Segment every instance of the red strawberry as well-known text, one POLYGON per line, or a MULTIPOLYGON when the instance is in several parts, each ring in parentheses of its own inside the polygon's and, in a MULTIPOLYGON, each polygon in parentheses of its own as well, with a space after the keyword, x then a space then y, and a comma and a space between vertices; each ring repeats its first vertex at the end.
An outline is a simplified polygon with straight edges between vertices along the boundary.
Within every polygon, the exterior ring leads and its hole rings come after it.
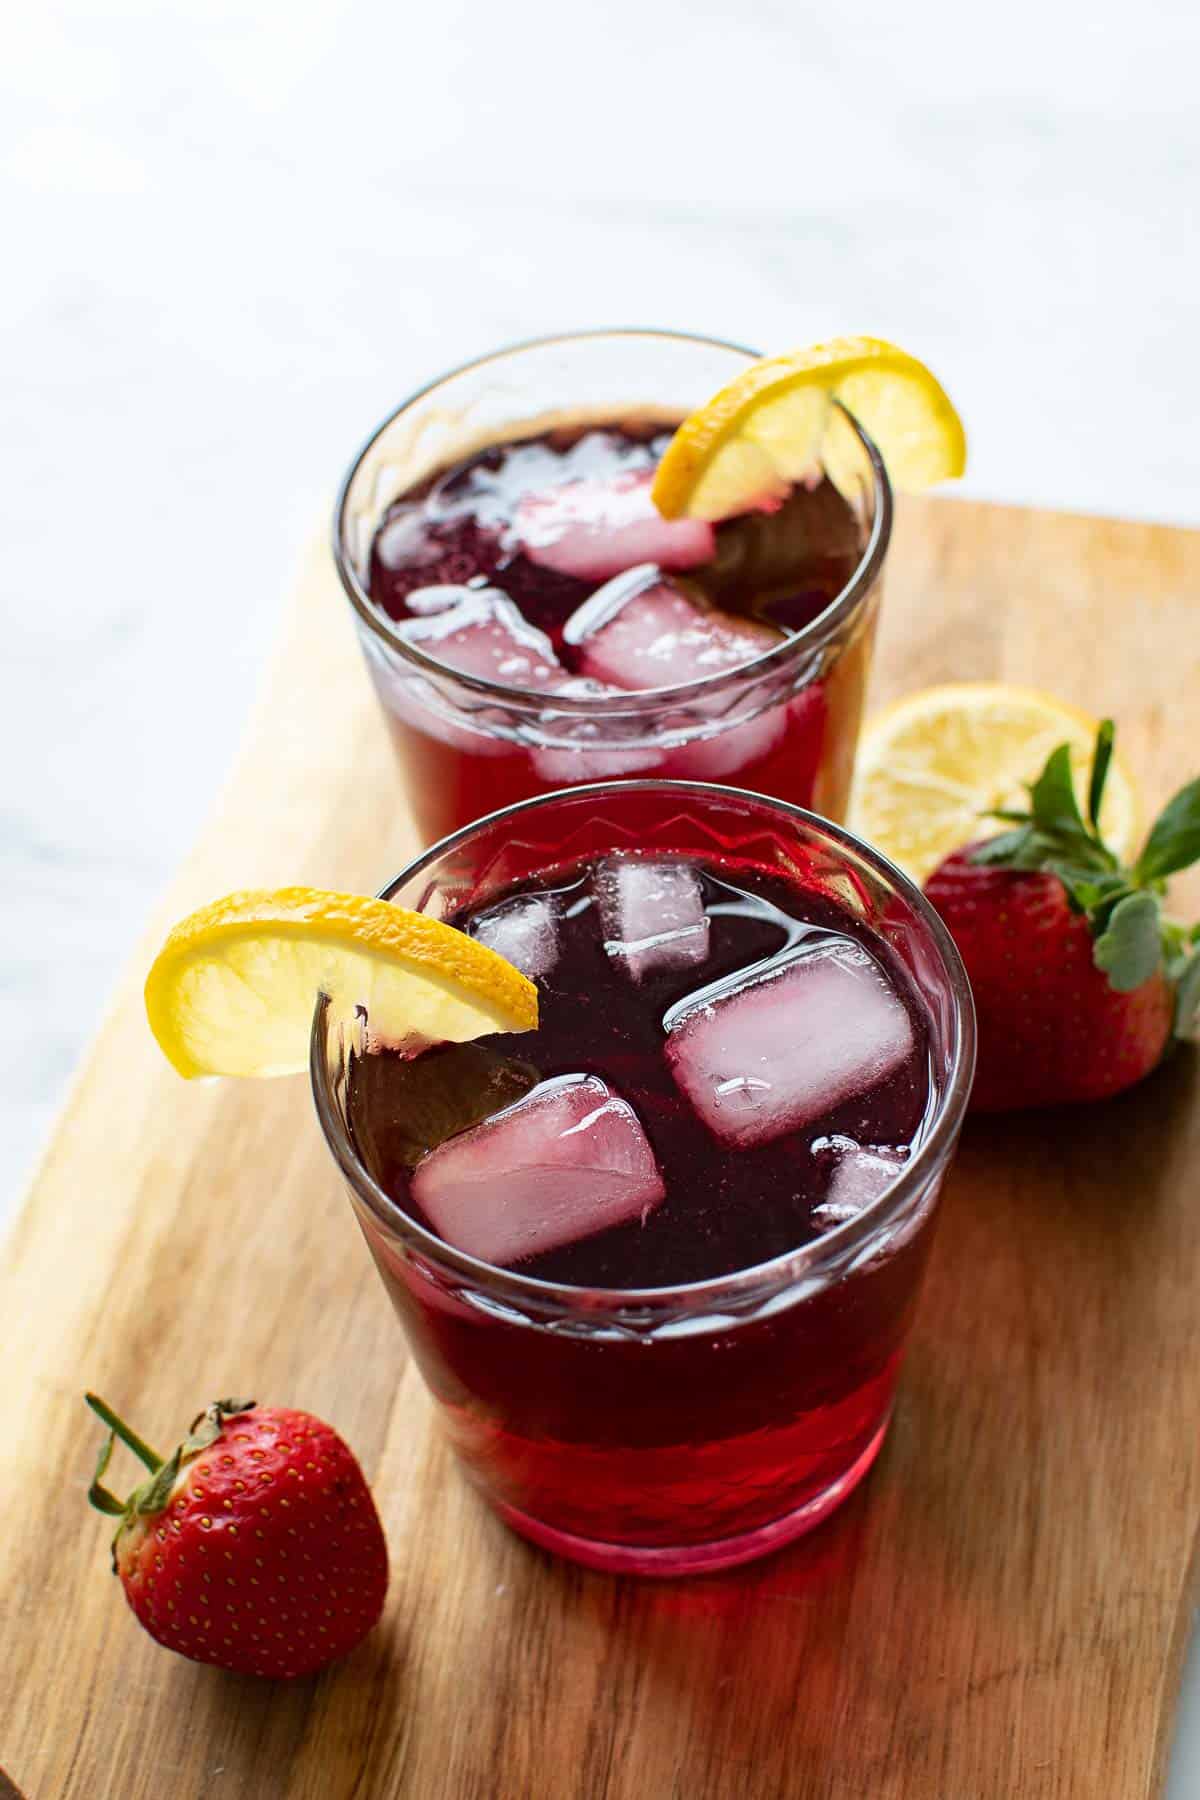
POLYGON ((121 1518, 113 1543, 113 1563, 133 1612, 154 1639, 185 1656, 238 1672, 285 1679, 309 1675, 354 1648, 378 1621, 388 1578, 387 1550, 379 1517, 357 1460, 337 1433, 309 1413, 232 1400, 217 1401, 195 1420, 189 1434, 167 1461, 159 1457, 101 1401, 89 1394, 88 1403, 110 1428, 89 1494, 93 1506, 121 1518), (150 1477, 123 1503, 99 1484, 118 1436, 150 1469, 150 1477))
POLYGON ((1132 868, 1123 868, 1098 836, 1097 820, 1114 734, 1108 721, 1100 728, 1090 787, 1089 823, 1085 824, 1076 801, 1066 745, 1055 751, 1031 791, 1030 811, 1003 815, 1017 828, 951 854, 928 879, 925 891, 951 931, 968 971, 978 1015, 978 1062, 971 1106, 991 1111, 1100 1099, 1140 1081, 1159 1062, 1174 1032, 1190 1036, 1200 998, 1200 957, 1193 948, 1200 935, 1162 917, 1164 877, 1200 857, 1200 779, 1186 786, 1164 810, 1132 868))
POLYGON ((1093 963, 1094 942, 1086 916, 1071 909, 1063 883, 1051 874, 1021 873, 979 865, 972 860, 978 845, 949 855, 929 879, 925 891, 949 927, 965 963, 975 999, 979 1049, 971 1108, 988 1111, 1103 1098, 1139 1080, 1158 1063, 1171 1034, 1175 999, 1161 969, 1132 993, 1117 993, 1093 963))

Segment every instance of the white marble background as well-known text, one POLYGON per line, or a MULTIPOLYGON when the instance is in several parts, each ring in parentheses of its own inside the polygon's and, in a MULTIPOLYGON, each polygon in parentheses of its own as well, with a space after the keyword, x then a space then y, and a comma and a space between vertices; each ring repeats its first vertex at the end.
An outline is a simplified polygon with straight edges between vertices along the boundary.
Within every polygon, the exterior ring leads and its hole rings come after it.
MULTIPOLYGON (((5 1007, 0 1127, 8 1153, 0 1204, 15 1197, 149 903, 196 831, 226 769, 273 631, 297 546, 366 427, 422 377, 513 337, 584 324, 667 324, 779 347, 850 329, 878 332, 923 353, 954 392, 972 433, 971 491, 993 497, 1200 524, 1195 435, 1200 372, 1189 328, 1197 318, 1200 16, 1193 0, 1014 0, 989 8, 940 1, 612 0, 591 9, 545 0, 400 0, 45 0, 12 16, 0 69, 3 412, 0 518, 4 619, 0 899, 5 1007)), ((1173 1772, 1172 1800, 1200 1794, 1200 1665, 1173 1772)))

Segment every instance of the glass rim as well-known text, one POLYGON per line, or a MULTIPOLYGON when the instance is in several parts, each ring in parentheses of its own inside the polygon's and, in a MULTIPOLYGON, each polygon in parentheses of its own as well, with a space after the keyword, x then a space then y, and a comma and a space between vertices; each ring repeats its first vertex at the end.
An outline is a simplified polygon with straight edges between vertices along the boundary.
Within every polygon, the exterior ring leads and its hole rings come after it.
POLYGON ((890 859, 842 826, 793 803, 721 784, 651 778, 607 781, 558 790, 514 803, 468 824, 416 855, 379 893, 384 899, 476 834, 524 814, 583 796, 598 803, 640 792, 740 801, 778 812, 861 859, 906 902, 930 936, 947 975, 952 1006, 951 1067, 928 1130, 895 1179, 856 1216, 806 1244, 754 1265, 698 1281, 650 1288, 620 1288, 545 1281, 488 1263, 448 1244, 413 1218, 377 1183, 354 1149, 330 1089, 325 1043, 330 1028, 327 996, 317 999, 310 1041, 310 1079, 318 1120, 344 1180, 388 1234, 435 1267, 497 1300, 586 1314, 590 1320, 660 1308, 722 1311, 733 1302, 744 1306, 841 1263, 903 1209, 946 1162, 960 1129, 975 1071, 976 1015, 967 973, 949 930, 919 887, 890 859))
POLYGON ((864 449, 874 484, 874 504, 869 535, 848 583, 815 618, 758 657, 686 683, 600 696, 561 694, 509 685, 450 668, 401 636, 393 623, 376 607, 363 586, 347 552, 345 522, 351 488, 367 456, 392 424, 422 399, 456 378, 522 352, 599 339, 663 339, 733 352, 754 361, 760 353, 738 343, 694 333, 646 327, 589 328, 519 340, 459 364, 422 385, 388 413, 361 444, 338 488, 332 519, 332 553, 343 591, 362 624, 390 649, 421 672, 508 705, 589 718, 666 710, 697 698, 773 674, 824 645, 873 589, 890 542, 894 512, 893 493, 881 453, 862 425, 840 401, 834 401, 864 449))

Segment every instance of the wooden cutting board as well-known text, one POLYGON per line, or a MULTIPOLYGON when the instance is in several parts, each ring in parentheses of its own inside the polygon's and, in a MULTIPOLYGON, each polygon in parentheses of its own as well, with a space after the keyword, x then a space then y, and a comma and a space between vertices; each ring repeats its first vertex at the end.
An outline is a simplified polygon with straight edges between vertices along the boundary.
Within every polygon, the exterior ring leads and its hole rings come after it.
MULTIPOLYGON (((614 1580, 553 1561, 508 1534, 456 1476, 320 1138, 304 1082, 185 1086, 163 1065, 142 1021, 140 981, 166 921, 232 886, 298 881, 374 889, 413 848, 388 748, 325 554, 314 550, 242 759, 200 844, 158 910, 78 1081, 0 1269, 0 1471, 1 1765, 29 1800, 277 1800, 543 1800, 543 1796, 641 1800, 997 1800, 1041 1796, 1139 1800, 1160 1791, 1194 1588, 1200 1493, 1200 1086, 1196 1055, 1184 1052, 1136 1092, 1101 1108, 969 1124, 956 1165, 892 1434, 873 1475, 840 1515, 801 1544, 748 1570, 675 1584, 614 1580), (354 1656, 321 1679, 285 1688, 230 1678, 168 1655, 139 1632, 107 1570, 107 1524, 84 1505, 98 1435, 80 1397, 92 1384, 161 1442, 214 1394, 241 1390, 327 1415, 354 1445, 374 1486, 391 1544, 393 1576, 384 1624, 354 1656)), ((1044 685, 1121 721, 1123 749, 1156 801, 1200 763, 1200 534, 964 503, 906 502, 893 550, 874 700, 952 676, 1002 677, 1044 685)))

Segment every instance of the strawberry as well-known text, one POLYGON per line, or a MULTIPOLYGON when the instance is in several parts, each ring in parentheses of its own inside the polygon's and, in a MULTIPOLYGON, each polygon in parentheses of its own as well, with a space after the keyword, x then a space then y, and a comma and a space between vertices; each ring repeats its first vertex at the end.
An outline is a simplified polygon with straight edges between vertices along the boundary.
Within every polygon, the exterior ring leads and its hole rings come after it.
POLYGON ((984 1112, 1094 1100, 1113 1095, 1143 1078, 1161 1059, 1174 1037, 1195 1036, 1200 1005, 1200 925, 1189 929, 1163 916, 1165 878, 1200 858, 1200 778, 1186 785, 1165 807, 1132 866, 1124 868, 1099 836, 1098 817, 1114 736, 1111 720, 1100 726, 1091 773, 1086 823, 1077 803, 1067 745, 1056 748, 1030 792, 1030 809, 999 814, 1012 829, 949 855, 928 879, 925 891, 952 933, 968 971, 978 1016, 978 1062, 971 1107, 984 1112))
POLYGON ((87 1403, 110 1428, 88 1496, 94 1507, 120 1518, 113 1544, 113 1564, 134 1614, 154 1639, 182 1655, 236 1672, 286 1679, 311 1674, 356 1646, 381 1616, 388 1576, 387 1550, 379 1517, 358 1462, 338 1434, 309 1413, 234 1400, 216 1401, 199 1416, 169 1459, 162 1459, 99 1399, 89 1393, 87 1403), (144 1462, 150 1475, 123 1503, 100 1484, 118 1437, 144 1462))

